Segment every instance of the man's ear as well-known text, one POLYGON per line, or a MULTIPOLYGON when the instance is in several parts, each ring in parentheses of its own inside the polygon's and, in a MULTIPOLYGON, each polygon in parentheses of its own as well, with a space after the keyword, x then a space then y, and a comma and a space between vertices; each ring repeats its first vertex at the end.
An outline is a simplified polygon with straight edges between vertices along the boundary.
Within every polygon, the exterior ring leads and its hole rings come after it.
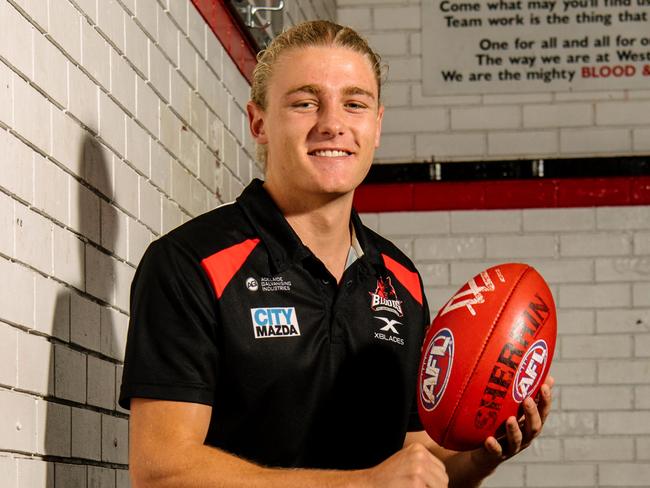
POLYGON ((247 111, 250 131, 253 138, 258 144, 267 144, 268 140, 265 128, 265 113, 263 109, 258 106, 255 102, 249 101, 247 104, 247 111))

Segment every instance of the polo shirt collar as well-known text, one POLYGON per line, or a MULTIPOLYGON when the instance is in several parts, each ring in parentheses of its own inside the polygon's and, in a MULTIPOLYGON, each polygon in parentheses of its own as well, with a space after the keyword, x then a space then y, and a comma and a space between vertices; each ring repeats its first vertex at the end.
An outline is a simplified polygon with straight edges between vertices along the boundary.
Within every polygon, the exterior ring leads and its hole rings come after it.
MULTIPOLYGON (((269 252, 273 265, 279 273, 284 270, 293 262, 300 261, 313 254, 303 243, 284 217, 277 205, 263 186, 263 182, 259 179, 254 179, 244 190, 237 200, 251 224, 269 252)), ((353 208, 351 216, 351 221, 358 244, 363 253, 363 258, 367 258, 374 262, 379 256, 377 250, 370 244, 358 214, 353 208)))

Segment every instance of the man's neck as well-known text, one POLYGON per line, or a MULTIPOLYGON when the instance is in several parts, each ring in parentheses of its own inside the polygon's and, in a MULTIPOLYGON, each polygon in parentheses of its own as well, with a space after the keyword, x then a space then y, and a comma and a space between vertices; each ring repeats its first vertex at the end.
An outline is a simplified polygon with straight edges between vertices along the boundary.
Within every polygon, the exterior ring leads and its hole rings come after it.
POLYGON ((350 224, 350 219, 352 204, 352 194, 346 195, 331 199, 311 199, 296 195, 288 195, 282 192, 276 192, 273 186, 265 184, 266 189, 280 209, 289 224, 306 246, 320 259, 339 283, 344 271, 351 243, 350 224))

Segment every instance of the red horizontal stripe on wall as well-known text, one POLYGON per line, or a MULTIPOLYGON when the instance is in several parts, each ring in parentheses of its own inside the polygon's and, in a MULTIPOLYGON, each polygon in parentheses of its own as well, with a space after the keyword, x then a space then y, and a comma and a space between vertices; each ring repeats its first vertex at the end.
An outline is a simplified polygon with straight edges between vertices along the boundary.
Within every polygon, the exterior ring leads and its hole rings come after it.
POLYGON ((250 84, 252 77, 252 72, 256 64, 256 54, 254 50, 251 46, 242 28, 231 12, 226 4, 225 0, 192 0, 192 2, 220 41, 226 51, 233 60, 240 71, 250 84))
POLYGON ((557 179, 480 181, 460 182, 436 182, 377 184, 364 184, 356 190, 354 204, 358 212, 422 211, 433 210, 543 208, 572 207, 650 205, 650 176, 638 177, 578 178, 557 179))

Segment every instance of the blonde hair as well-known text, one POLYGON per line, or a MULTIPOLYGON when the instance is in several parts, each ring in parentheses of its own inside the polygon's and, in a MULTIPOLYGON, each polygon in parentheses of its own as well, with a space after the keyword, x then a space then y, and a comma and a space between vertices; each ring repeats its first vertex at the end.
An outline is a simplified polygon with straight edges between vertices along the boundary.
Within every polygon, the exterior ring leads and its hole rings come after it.
MULTIPOLYGON (((266 109, 268 84, 273 72, 273 67, 282 53, 290 49, 317 46, 330 46, 347 48, 366 56, 372 67, 377 83, 379 101, 381 100, 382 66, 380 56, 370 48, 368 42, 353 29, 325 20, 317 20, 297 24, 273 39, 269 46, 257 55, 257 64, 253 71, 251 89, 251 99, 259 108, 266 109)), ((266 146, 257 144, 257 157, 259 161, 266 163, 266 146)))

